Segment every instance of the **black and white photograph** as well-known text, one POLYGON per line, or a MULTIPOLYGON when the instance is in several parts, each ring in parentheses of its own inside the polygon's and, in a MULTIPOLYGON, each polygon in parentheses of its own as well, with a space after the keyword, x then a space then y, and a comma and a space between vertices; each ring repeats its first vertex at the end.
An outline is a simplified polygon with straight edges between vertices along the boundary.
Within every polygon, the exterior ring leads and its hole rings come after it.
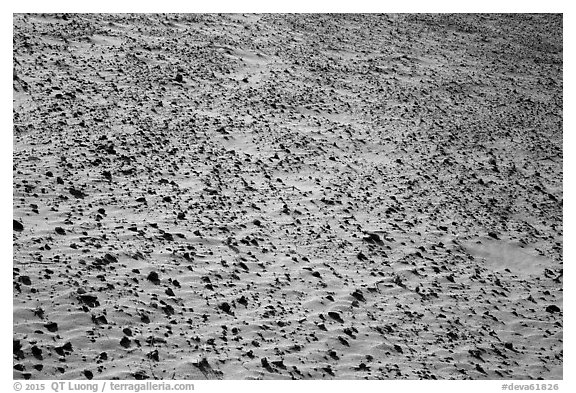
POLYGON ((493 380, 529 382, 547 381, 530 390, 555 390, 571 370, 564 369, 563 162, 563 13, 443 13, 325 12, 310 13, 86 12, 12 13, 12 31, 12 378, 19 384, 44 380, 94 381, 311 380, 493 380))

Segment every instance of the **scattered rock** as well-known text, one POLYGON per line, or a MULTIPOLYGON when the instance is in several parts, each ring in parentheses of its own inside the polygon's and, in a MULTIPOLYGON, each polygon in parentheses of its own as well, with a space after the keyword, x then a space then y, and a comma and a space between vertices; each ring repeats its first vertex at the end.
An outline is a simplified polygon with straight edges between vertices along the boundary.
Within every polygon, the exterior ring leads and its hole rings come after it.
POLYGON ((13 354, 16 360, 24 359, 25 357, 24 353, 22 350, 22 345, 20 341, 21 340, 13 340, 13 354))
POLYGON ((159 361, 159 354, 158 350, 154 350, 150 352, 147 355, 148 358, 155 361, 159 361))
POLYGON ((105 253, 104 260, 108 263, 114 263, 118 262, 118 261, 117 257, 116 257, 111 254, 107 253, 106 255, 105 253))
POLYGON ((222 377, 222 372, 213 369, 213 367, 211 366, 206 358, 203 358, 198 362, 192 364, 199 369, 204 375, 208 379, 221 379, 222 377))
POLYGON ((148 274, 147 279, 148 280, 157 285, 161 284, 160 283, 160 279, 158 273, 154 271, 152 271, 148 274))
POLYGON ((271 373, 275 371, 274 370, 270 364, 266 357, 262 358, 261 359, 261 363, 262 367, 266 369, 267 371, 271 373))
POLYGON ((65 356, 68 355, 73 352, 73 348, 71 343, 69 342, 67 342, 67 343, 61 346, 57 347, 55 347, 55 352, 61 356, 65 356))
POLYGON ((99 316, 92 315, 91 317, 93 322, 98 325, 108 324, 107 318, 103 315, 99 315, 99 316))
POLYGON ((127 337, 125 336, 124 335, 120 341, 120 345, 125 348, 129 348, 131 345, 131 340, 127 337))
POLYGON ((355 290, 355 291, 351 293, 351 297, 352 296, 359 301, 365 302, 366 300, 363 295, 362 291, 358 289, 355 290))
POLYGON ((344 323, 344 321, 340 315, 339 313, 330 311, 332 312, 328 312, 328 315, 333 319, 337 321, 337 322, 344 323))
POLYGON ((374 233, 369 233, 362 239, 366 242, 370 244, 382 246, 384 246, 384 243, 378 234, 374 233))
POLYGON ((229 303, 225 302, 218 304, 218 308, 228 314, 232 315, 233 313, 231 309, 231 307, 229 303))
POLYGON ((85 294, 83 294, 78 297, 79 301, 83 303, 87 306, 91 308, 97 307, 100 306, 98 299, 95 295, 85 294))
POLYGON ((16 220, 13 220, 13 230, 18 232, 22 232, 24 229, 24 227, 22 223, 16 220))
POLYGON ((82 199, 87 196, 85 193, 79 190, 77 190, 73 188, 69 188, 69 190, 70 194, 74 196, 75 198, 82 199))
POLYGON ((563 379, 562 236, 562 15, 381 14, 343 15, 133 15, 13 14, 13 241, 14 377, 23 379, 127 377, 133 379, 222 378, 216 366, 233 376, 272 379, 389 378, 451 379, 528 377, 547 379, 563 379), (508 325, 534 330, 543 339, 529 340, 504 332, 508 325))
POLYGON ((37 359, 39 360, 43 360, 42 350, 38 347, 35 345, 31 347, 31 351, 33 356, 37 359))

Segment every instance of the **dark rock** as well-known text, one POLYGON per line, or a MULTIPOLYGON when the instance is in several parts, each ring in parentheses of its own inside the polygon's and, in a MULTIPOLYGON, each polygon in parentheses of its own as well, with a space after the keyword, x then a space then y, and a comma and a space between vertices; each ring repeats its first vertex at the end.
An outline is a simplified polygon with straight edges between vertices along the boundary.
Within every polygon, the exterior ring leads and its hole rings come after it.
POLYGON ((354 339, 357 337, 354 334, 354 332, 353 328, 346 328, 342 330, 344 331, 343 332, 352 338, 354 339))
POLYGON ((137 380, 143 380, 150 379, 150 378, 144 370, 140 370, 133 373, 132 374, 133 377, 137 380))
POLYGON ((246 271, 249 271, 249 269, 247 265, 243 262, 239 262, 239 264, 238 265, 243 269, 246 271))
POLYGON ((92 322, 93 322, 98 325, 107 324, 108 324, 108 322, 105 316, 103 315, 98 316, 92 315, 92 322))
POLYGON ((447 336, 451 341, 458 340, 459 337, 457 333, 453 332, 449 332, 448 334, 447 332, 447 336))
POLYGON ((248 302, 247 298, 243 295, 236 301, 239 303, 245 306, 247 306, 248 302))
POLYGON ((499 239, 498 235, 494 232, 488 232, 488 236, 492 238, 497 240, 499 239))
POLYGON ((120 345, 125 348, 129 348, 131 344, 131 340, 128 337, 124 336, 120 341, 120 345))
POLYGON ((58 347, 55 347, 55 350, 59 355, 64 356, 69 354, 74 351, 73 350, 72 344, 69 342, 68 342, 62 346, 58 347))
POLYGON ((22 232, 24 229, 24 228, 23 224, 18 221, 13 219, 13 230, 18 232, 22 232))
POLYGON ((395 275, 394 279, 393 280, 394 283, 399 286, 405 288, 406 286, 403 282, 402 278, 398 275, 395 275))
POLYGON ((39 360, 43 360, 42 351, 42 350, 35 345, 31 349, 31 353, 32 351, 33 356, 39 360))
POLYGON ((148 358, 155 361, 159 361, 159 354, 158 350, 156 350, 149 352, 147 355, 148 358))
POLYGON ((483 374, 487 374, 486 372, 480 364, 476 364, 476 367, 475 367, 477 371, 483 374))
POLYGON ((340 315, 339 313, 330 311, 332 312, 328 312, 328 315, 332 318, 338 322, 343 323, 344 323, 344 321, 340 315))
POLYGON ((13 355, 14 355, 16 359, 21 359, 25 358, 24 354, 22 350, 22 345, 20 341, 21 340, 13 340, 13 355))
POLYGON ((118 259, 114 256, 108 253, 104 255, 104 260, 109 263, 114 263, 118 262, 118 259))
POLYGON ((92 308, 100 306, 100 304, 96 296, 87 294, 83 294, 78 297, 79 300, 87 306, 92 308))
POLYGON ((282 359, 277 361, 272 361, 271 363, 275 366, 281 369, 287 370, 286 369, 286 367, 282 359))
POLYGON ((232 312, 230 304, 226 302, 224 302, 220 304, 219 303, 218 308, 225 312, 229 314, 232 314, 232 312))
POLYGON ((175 314, 175 312, 174 308, 170 305, 167 304, 163 306, 162 309, 165 313, 166 315, 170 316, 175 314))
POLYGON ((485 362, 481 355, 481 351, 478 349, 469 349, 468 352, 471 356, 477 359, 483 361, 481 362, 485 362))
POLYGON ((160 284, 160 279, 158 273, 154 271, 151 271, 147 277, 147 281, 148 280, 157 285, 160 284))
POLYGON ((546 307, 546 311, 550 313, 557 313, 561 312, 561 310, 558 306, 554 305, 550 305, 546 307))
POLYGON ((368 233, 368 235, 367 236, 363 238, 363 240, 370 244, 379 245, 379 246, 383 246, 384 244, 382 240, 378 234, 374 233, 368 233))
POLYGON ((69 188, 69 190, 70 194, 79 199, 83 199, 83 198, 88 195, 79 190, 73 189, 75 188, 69 188))
POLYGON ((112 179, 112 175, 110 171, 103 171, 102 174, 103 178, 104 177, 109 181, 113 180, 112 179))
POLYGON ((358 289, 357 289, 350 295, 352 296, 356 299, 360 301, 364 302, 367 300, 364 297, 362 291, 358 289))
POLYGON ((223 373, 217 370, 214 370, 207 360, 206 358, 203 358, 198 362, 192 364, 199 369, 205 376, 214 376, 218 378, 221 378, 222 374, 223 373))
POLYGON ((263 357, 265 358, 261 358, 261 363, 262 367, 263 367, 269 372, 274 372, 274 371, 267 359, 267 358, 263 357))

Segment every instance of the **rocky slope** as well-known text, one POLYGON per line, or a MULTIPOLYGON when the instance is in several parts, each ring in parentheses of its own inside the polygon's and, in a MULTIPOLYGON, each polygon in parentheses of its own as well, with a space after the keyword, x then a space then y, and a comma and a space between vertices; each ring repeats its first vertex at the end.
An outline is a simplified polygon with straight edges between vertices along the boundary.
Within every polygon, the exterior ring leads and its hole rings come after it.
POLYGON ((562 262, 562 15, 14 15, 14 151, 13 162, 14 378, 115 379, 273 379, 500 379, 563 378, 562 262))

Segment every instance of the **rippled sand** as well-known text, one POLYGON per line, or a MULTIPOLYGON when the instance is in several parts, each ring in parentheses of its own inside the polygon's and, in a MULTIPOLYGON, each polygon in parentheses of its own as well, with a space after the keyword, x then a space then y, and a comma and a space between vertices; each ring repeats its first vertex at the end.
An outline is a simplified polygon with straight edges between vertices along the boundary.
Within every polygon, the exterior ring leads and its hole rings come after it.
POLYGON ((562 17, 553 15, 23 15, 14 14, 14 221, 14 378, 113 379, 562 379, 563 350, 562 93, 562 17))

